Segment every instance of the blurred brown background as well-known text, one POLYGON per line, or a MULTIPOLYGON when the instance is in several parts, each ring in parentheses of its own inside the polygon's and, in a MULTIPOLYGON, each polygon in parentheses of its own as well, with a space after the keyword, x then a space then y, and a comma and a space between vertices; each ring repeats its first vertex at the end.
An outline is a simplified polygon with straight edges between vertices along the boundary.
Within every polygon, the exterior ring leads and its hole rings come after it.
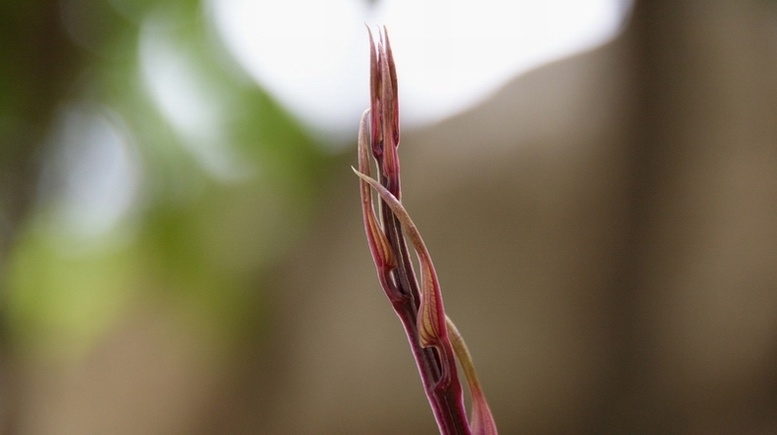
MULTIPOLYGON (((404 133, 400 151, 403 164, 404 202, 425 238, 439 272, 448 311, 467 339, 501 434, 777 434, 777 2, 755 1, 637 1, 623 33, 605 46, 544 66, 515 79, 483 105, 430 127, 404 133)), ((116 28, 139 29, 136 18, 151 2, 115 2, 114 9, 86 27, 84 44, 63 23, 57 2, 9 2, 0 8, 1 73, 0 218, 3 281, 0 434, 384 434, 435 433, 435 426, 398 322, 378 286, 362 231, 352 151, 338 157, 321 153, 261 91, 255 89, 241 107, 254 108, 234 123, 241 149, 269 164, 258 180, 226 185, 207 180, 187 158, 158 157, 157 142, 180 140, 148 119, 131 115, 145 106, 123 91, 123 69, 131 58, 109 54, 124 43, 116 28), (47 209, 37 198, 47 150, 46 131, 66 99, 110 104, 133 133, 146 178, 144 193, 179 182, 173 194, 146 193, 127 240, 102 250, 50 248, 63 238, 46 223, 47 209), (252 121, 275 131, 251 131, 252 121)), ((184 17, 194 7, 184 2, 175 9, 184 17)), ((107 6, 99 0, 83 1, 79 7, 107 6)))

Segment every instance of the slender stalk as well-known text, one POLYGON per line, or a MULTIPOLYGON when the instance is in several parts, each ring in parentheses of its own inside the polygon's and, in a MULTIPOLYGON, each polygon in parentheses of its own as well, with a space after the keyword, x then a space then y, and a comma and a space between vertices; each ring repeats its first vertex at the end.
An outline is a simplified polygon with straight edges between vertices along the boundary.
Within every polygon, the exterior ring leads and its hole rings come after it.
POLYGON ((385 28, 376 47, 370 31, 370 70, 371 104, 361 119, 358 144, 359 170, 354 170, 361 179, 360 192, 365 231, 381 285, 403 326, 429 402, 441 435, 496 435, 496 428, 474 372, 474 367, 461 337, 445 314, 438 279, 429 253, 415 225, 400 202, 400 181, 397 148, 399 141, 399 108, 397 94, 397 78, 388 37, 385 28), (473 424, 468 422, 463 401, 463 392, 458 376, 456 357, 462 362, 473 399, 473 424), (416 275, 410 255, 411 246, 418 259, 419 275, 416 275), (371 178, 370 154, 374 158, 377 174, 376 179, 371 178), (373 201, 373 191, 377 193, 376 205, 373 201), (449 329, 454 339, 449 338, 449 329))

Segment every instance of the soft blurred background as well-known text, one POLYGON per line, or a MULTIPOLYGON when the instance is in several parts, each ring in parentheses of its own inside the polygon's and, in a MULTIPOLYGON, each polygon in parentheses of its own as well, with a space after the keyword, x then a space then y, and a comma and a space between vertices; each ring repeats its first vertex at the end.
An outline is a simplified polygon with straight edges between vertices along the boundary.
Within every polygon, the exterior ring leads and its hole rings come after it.
POLYGON ((0 12, 0 434, 429 434, 437 432, 400 326, 379 287, 362 231, 356 180, 352 173, 358 117, 367 104, 367 25, 388 24, 402 89, 404 202, 425 237, 439 272, 447 309, 467 339, 501 434, 777 434, 777 2, 768 0, 403 2, 399 0, 258 1, 242 0, 4 0, 0 12))

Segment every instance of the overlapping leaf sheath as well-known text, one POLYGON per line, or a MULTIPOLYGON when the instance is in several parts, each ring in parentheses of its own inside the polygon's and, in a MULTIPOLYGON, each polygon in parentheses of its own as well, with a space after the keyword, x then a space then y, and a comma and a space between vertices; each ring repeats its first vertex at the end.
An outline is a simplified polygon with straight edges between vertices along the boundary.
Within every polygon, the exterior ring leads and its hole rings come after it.
POLYGON ((403 325, 441 434, 496 434, 496 427, 474 371, 470 356, 459 333, 446 316, 437 276, 429 253, 418 230, 400 200, 400 167, 397 152, 399 141, 399 112, 396 72, 387 33, 385 29, 376 45, 370 32, 370 80, 371 96, 370 109, 364 113, 361 121, 358 142, 358 172, 365 231, 380 283, 403 325), (468 382, 473 402, 471 424, 467 421, 456 364, 457 357, 468 382), (416 254, 420 271, 416 275, 409 253, 407 242, 416 254), (375 179, 371 177, 370 155, 374 159, 377 172, 375 179))

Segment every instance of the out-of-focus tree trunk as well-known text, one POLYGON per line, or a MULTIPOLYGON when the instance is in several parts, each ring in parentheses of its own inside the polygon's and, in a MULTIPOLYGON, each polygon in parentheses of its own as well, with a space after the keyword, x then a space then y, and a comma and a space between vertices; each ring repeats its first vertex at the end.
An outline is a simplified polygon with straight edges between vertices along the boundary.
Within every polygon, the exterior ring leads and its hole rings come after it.
POLYGON ((624 39, 629 46, 633 94, 628 166, 627 227, 624 256, 618 267, 619 283, 611 289, 613 323, 611 333, 615 359, 599 427, 591 433, 729 433, 756 430, 768 421, 775 424, 775 377, 769 368, 775 364, 777 317, 774 268, 777 264, 777 97, 777 6, 774 2, 686 1, 638 1, 624 39))
MULTIPOLYGON (((4 278, 5 262, 15 234, 30 208, 35 193, 39 152, 54 110, 72 76, 78 57, 61 24, 59 1, 45 1, 8 0, 0 4, 0 93, 0 277, 4 278)), ((4 302, 5 289, 0 279, 0 434, 13 433, 15 409, 18 404, 18 374, 12 347, 9 341, 4 302)))
POLYGON ((78 59, 73 46, 60 21, 60 8, 57 2, 47 1, 9 1, 0 6, 0 53, 4 61, 0 64, 1 89, 3 99, 0 105, 0 180, 0 225, 4 226, 0 234, 0 252, 4 257, 16 225, 22 220, 34 196, 35 183, 37 176, 37 149, 41 145, 53 112, 77 69, 75 63, 78 59))

